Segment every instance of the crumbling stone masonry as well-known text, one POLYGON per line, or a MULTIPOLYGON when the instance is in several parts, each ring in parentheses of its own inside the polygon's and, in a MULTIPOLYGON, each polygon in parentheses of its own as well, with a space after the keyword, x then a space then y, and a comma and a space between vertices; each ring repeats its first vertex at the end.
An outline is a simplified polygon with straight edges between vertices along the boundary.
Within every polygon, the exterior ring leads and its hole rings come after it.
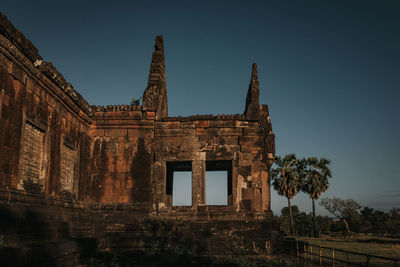
POLYGON ((25 257, 16 257, 16 264, 24 264, 24 260, 43 261, 50 260, 44 256, 38 256, 32 244, 40 244, 54 257, 65 253, 66 247, 74 256, 82 250, 81 239, 95 240, 94 249, 110 249, 127 248, 141 250, 167 249, 176 246, 183 246, 199 254, 227 254, 231 253, 258 254, 268 253, 276 237, 270 204, 270 184, 269 171, 274 158, 275 148, 268 107, 259 103, 259 82, 257 74, 257 65, 253 64, 244 113, 235 115, 200 115, 185 117, 168 117, 168 110, 163 37, 157 36, 152 58, 148 83, 143 95, 143 105, 90 106, 50 62, 45 62, 31 42, 9 22, 4 15, 0 14, 0 232, 1 246, 22 253, 19 249, 23 247, 25 257), (228 187, 227 206, 206 206, 205 172, 226 170, 228 187), (172 206, 173 180, 175 171, 192 171, 192 206, 172 206))

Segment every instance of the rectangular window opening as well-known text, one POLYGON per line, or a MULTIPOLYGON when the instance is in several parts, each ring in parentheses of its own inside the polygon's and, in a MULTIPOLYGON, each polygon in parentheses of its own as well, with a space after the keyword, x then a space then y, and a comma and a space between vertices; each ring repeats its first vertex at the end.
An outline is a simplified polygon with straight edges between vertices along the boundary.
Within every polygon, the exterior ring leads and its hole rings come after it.
POLYGON ((205 177, 206 189, 206 205, 228 205, 228 198, 232 193, 232 161, 206 161, 206 173, 205 177))
POLYGON ((166 194, 172 196, 172 206, 192 206, 192 163, 189 161, 185 161, 183 162, 167 162, 167 169, 166 194))

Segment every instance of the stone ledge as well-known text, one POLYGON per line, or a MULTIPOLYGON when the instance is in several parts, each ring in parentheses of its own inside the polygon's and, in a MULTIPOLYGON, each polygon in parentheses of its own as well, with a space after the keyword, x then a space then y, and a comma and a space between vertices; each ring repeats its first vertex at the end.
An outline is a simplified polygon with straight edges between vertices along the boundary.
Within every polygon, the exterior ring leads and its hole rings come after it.
MULTIPOLYGON (((0 34, 1 38, 0 39, 1 46, 16 58, 26 68, 40 80, 39 72, 43 74, 49 79, 58 87, 90 117, 93 117, 92 111, 90 106, 87 102, 79 93, 75 91, 72 85, 66 81, 61 73, 49 62, 43 62, 42 58, 38 53, 37 49, 30 40, 25 37, 21 32, 17 30, 7 18, 0 11, 0 34)), ((24 84, 24 80, 18 77, 22 75, 15 75, 24 84)), ((10 73, 15 76, 14 72, 10 73)))
POLYGON ((194 115, 185 117, 181 116, 175 117, 169 117, 168 116, 167 121, 186 121, 205 120, 245 120, 245 118, 244 114, 221 114, 215 115, 209 114, 207 115, 194 115))
POLYGON ((243 211, 237 211, 231 206, 212 206, 208 205, 200 206, 195 209, 191 207, 177 207, 156 211, 153 204, 149 202, 140 203, 94 202, 75 200, 68 198, 63 198, 60 196, 55 196, 37 193, 28 193, 22 190, 8 189, 0 188, 0 203, 11 205, 17 205, 52 207, 66 208, 69 210, 73 210, 85 212, 89 212, 95 214, 102 213, 106 214, 115 213, 136 212, 125 216, 129 218, 140 218, 144 219, 150 217, 166 220, 193 221, 194 219, 199 222, 204 221, 242 221, 244 220, 269 221, 273 219, 273 215, 272 211, 255 212, 243 211))
POLYGON ((94 112, 109 112, 128 111, 134 111, 139 110, 139 111, 143 108, 139 105, 109 105, 105 106, 99 105, 92 105, 92 108, 94 112))
POLYGON ((0 34, 2 34, 8 38, 14 45, 18 47, 21 52, 33 63, 37 62, 42 60, 42 58, 38 53, 38 52, 37 48, 33 45, 31 41, 24 36, 20 31, 15 28, 5 15, 3 15, 0 11, 0 34))
POLYGON ((14 78, 17 74, 12 72, 18 67, 25 74, 23 78, 19 77, 18 80, 22 80, 21 83, 26 84, 31 78, 35 79, 41 83, 41 87, 46 91, 50 93, 68 106, 78 114, 82 111, 87 117, 80 115, 86 122, 90 123, 89 119, 94 117, 90 106, 80 94, 73 89, 72 85, 67 82, 63 83, 64 79, 60 73, 53 67, 54 69, 51 68, 51 63, 43 63, 45 67, 42 67, 43 72, 37 67, 41 64, 34 66, 26 56, 4 35, 0 34, 0 51, 9 62, 10 69, 6 69, 14 78), (71 106, 74 102, 75 107, 71 106), (17 65, 14 67, 10 66, 12 65, 17 65))

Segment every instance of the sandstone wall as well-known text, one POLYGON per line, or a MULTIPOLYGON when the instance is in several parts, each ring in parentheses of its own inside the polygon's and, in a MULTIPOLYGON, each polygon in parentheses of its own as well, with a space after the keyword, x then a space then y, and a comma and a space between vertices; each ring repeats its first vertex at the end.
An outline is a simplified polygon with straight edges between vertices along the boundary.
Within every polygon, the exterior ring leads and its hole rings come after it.
POLYGON ((154 119, 155 113, 150 111, 142 111, 140 106, 110 106, 107 108, 99 107, 95 107, 95 122, 90 129, 89 133, 93 140, 86 153, 89 155, 88 176, 84 181, 83 189, 85 192, 86 200, 106 202, 131 202, 135 203, 140 202, 152 202, 151 171, 153 159, 152 145, 154 136, 154 119))
POLYGON ((226 253, 263 254, 269 252, 267 243, 276 239, 275 225, 270 207, 270 185, 269 170, 274 157, 275 147, 268 107, 258 103, 259 89, 257 66, 253 66, 244 115, 204 115, 185 117, 168 117, 163 37, 157 36, 150 71, 148 84, 143 96, 143 105, 90 106, 63 77, 51 63, 43 61, 34 46, 0 12, 0 256, 15 252, 14 265, 27 265, 32 257, 39 263, 49 260, 37 255, 43 246, 48 256, 55 257, 82 253, 86 248, 85 242, 89 239, 91 251, 124 247, 135 250, 168 249, 179 245, 197 253, 226 253), (206 206, 205 172, 225 169, 227 173, 228 206, 206 206), (172 206, 171 172, 179 169, 192 171, 192 206, 172 206))
POLYGON ((155 210, 170 209, 172 204, 167 171, 168 163, 189 162, 192 173, 192 209, 205 205, 205 173, 208 166, 225 164, 228 172, 228 206, 234 210, 265 211, 270 210, 270 183, 268 173, 274 153, 274 140, 267 105, 259 105, 259 85, 256 67, 254 63, 246 101, 246 109, 243 115, 196 116, 172 118, 168 117, 163 36, 157 36, 149 76, 149 82, 143 97, 144 106, 90 106, 63 77, 51 63, 43 61, 36 49, 4 16, 0 15, 0 120, 1 124, 0 147, 0 182, 2 187, 98 202, 146 203, 153 204, 155 210))
POLYGON ((163 203, 162 207, 171 205, 171 196, 165 194, 167 182, 166 166, 167 162, 177 162, 188 161, 192 162, 192 208, 206 204, 205 175, 207 162, 214 162, 223 161, 231 164, 231 181, 228 181, 228 205, 236 210, 261 211, 270 210, 270 194, 267 159, 264 149, 264 142, 260 125, 258 121, 246 121, 243 115, 229 115, 211 116, 199 116, 170 118, 165 122, 156 122, 155 127, 155 140, 154 145, 155 159, 153 172, 155 198, 155 202, 163 203))
POLYGON ((0 14, 0 146, 0 184, 2 188, 18 189, 54 195, 64 193, 75 198, 79 197, 79 178, 86 176, 86 167, 87 157, 83 150, 90 142, 88 132, 89 126, 92 122, 90 106, 83 99, 51 64, 43 61, 31 44, 19 31, 13 34, 11 26, 5 22, 5 17, 0 14), (60 182, 60 177, 73 176, 73 180, 69 179, 69 185, 63 187, 60 182), (72 150, 73 158, 62 152, 66 150, 65 146, 72 150), (62 165, 61 161, 70 162, 62 165), (62 166, 69 170, 61 170, 62 166))
POLYGON ((270 194, 269 167, 266 140, 264 136, 262 125, 257 121, 246 121, 244 115, 198 116, 175 118, 169 118, 165 121, 155 121, 154 112, 142 111, 139 106, 111 106, 107 108, 95 107, 96 113, 95 121, 89 132, 93 140, 87 153, 89 155, 88 176, 83 187, 87 200, 107 202, 155 203, 159 209, 172 207, 171 195, 167 195, 167 162, 191 162, 192 170, 192 208, 196 209, 200 205, 205 205, 205 180, 206 162, 211 161, 229 161, 232 165, 232 172, 228 200, 228 205, 236 210, 259 211, 265 211, 270 209, 270 194))
POLYGON ((276 231, 276 225, 271 214, 264 214, 263 218, 247 217, 245 221, 235 212, 228 213, 217 221, 211 219, 206 214, 213 215, 205 210, 188 214, 184 218, 182 212, 178 213, 180 217, 175 219, 150 216, 152 209, 140 205, 116 203, 112 204, 91 203, 73 200, 63 200, 56 197, 26 193, 25 196, 14 190, 6 190, 0 189, 0 221, 1 235, 0 258, 5 266, 72 266, 89 263, 87 259, 107 260, 101 257, 106 253, 111 255, 120 256, 127 252, 139 251, 139 256, 145 254, 169 253, 177 251, 194 255, 268 255, 279 249, 279 236, 276 231))

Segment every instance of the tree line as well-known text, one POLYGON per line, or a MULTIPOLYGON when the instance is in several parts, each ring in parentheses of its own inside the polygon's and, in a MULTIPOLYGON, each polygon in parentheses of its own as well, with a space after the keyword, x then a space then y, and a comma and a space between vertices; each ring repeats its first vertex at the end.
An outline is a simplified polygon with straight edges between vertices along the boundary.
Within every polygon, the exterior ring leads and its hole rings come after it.
MULTIPOLYGON (((342 221, 334 217, 316 215, 316 223, 317 233, 327 235, 334 234, 347 234, 348 230, 351 233, 360 233, 380 235, 385 235, 400 236, 400 208, 393 208, 386 212, 367 207, 364 207, 359 210, 346 213, 345 217, 348 224, 348 229, 347 231, 342 221)), ((293 219, 294 220, 295 234, 299 236, 313 236, 312 215, 308 213, 300 211, 296 205, 292 205, 292 209, 293 219)), ((281 232, 289 234, 290 232, 289 212, 287 207, 284 207, 281 211, 281 215, 276 217, 281 232)))
POLYGON ((323 207, 334 216, 334 218, 326 216, 316 216, 315 207, 315 203, 320 197, 329 187, 329 179, 333 177, 329 166, 330 160, 323 158, 310 157, 310 158, 297 159, 294 154, 289 154, 283 157, 276 156, 274 166, 271 170, 272 185, 279 194, 286 197, 288 202, 288 207, 281 210, 282 215, 277 218, 280 223, 281 230, 290 234, 311 235, 317 237, 319 233, 337 232, 338 230, 343 229, 346 235, 350 235, 352 231, 357 232, 380 234, 400 234, 400 208, 394 208, 388 212, 384 212, 367 207, 362 207, 357 201, 350 199, 345 200, 338 198, 322 198, 319 203, 323 207), (297 206, 292 207, 291 201, 298 192, 303 192, 309 195, 312 202, 312 215, 307 214, 299 211, 297 206))

